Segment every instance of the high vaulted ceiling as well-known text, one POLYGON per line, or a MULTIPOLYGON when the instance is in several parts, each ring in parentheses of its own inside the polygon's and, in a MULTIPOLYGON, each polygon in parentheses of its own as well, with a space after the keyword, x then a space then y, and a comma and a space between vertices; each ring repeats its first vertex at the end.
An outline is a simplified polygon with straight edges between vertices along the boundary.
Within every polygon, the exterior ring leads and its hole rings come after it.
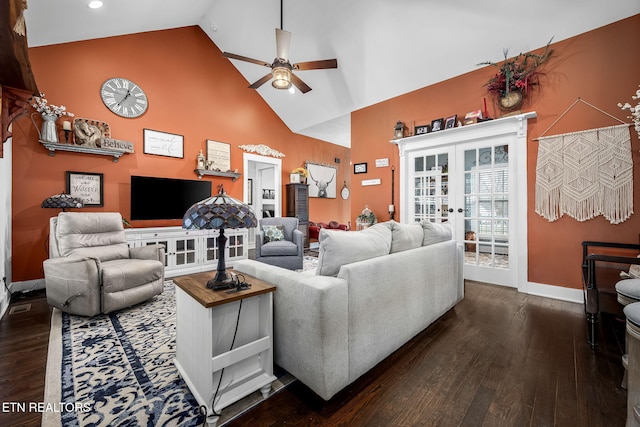
MULTIPOLYGON (((257 89, 259 93, 293 132, 350 147, 350 112, 476 69, 478 63, 486 60, 501 61, 505 47, 513 54, 543 47, 551 37, 559 41, 636 14, 640 13, 640 0, 472 0, 284 0, 283 28, 292 32, 290 58, 292 63, 312 60, 338 58, 338 69, 301 71, 296 74, 314 89, 306 94, 277 90, 268 83, 257 89)), ((25 13, 30 47, 54 44, 193 25, 199 25, 221 50, 269 62, 275 58, 275 28, 280 26, 280 0, 104 0, 104 7, 95 10, 87 7, 89 0, 31 0, 25 13)), ((258 65, 231 60, 250 85, 270 71, 258 65)))

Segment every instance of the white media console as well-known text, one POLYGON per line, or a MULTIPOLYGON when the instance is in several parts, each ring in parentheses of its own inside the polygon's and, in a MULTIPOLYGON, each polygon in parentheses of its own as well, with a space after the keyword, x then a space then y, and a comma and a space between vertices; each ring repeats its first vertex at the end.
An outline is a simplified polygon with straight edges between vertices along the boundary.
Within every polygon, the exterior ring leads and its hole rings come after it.
MULTIPOLYGON (((139 247, 158 243, 165 245, 165 277, 172 277, 217 269, 218 251, 217 238, 219 234, 219 230, 186 230, 180 227, 156 227, 154 228, 131 228, 125 230, 127 241, 130 247, 139 247)), ((248 229, 225 229, 225 234, 227 241, 225 248, 225 259, 227 267, 232 267, 234 261, 248 258, 248 229)))

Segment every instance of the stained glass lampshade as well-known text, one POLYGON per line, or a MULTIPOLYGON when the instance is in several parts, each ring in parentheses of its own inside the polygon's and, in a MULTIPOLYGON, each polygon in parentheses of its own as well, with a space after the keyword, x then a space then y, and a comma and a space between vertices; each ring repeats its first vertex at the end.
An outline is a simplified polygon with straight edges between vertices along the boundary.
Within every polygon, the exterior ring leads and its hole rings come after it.
POLYGON ((221 184, 218 188, 219 193, 217 195, 198 202, 192 205, 183 216, 183 229, 218 229, 220 233, 217 239, 218 247, 218 263, 216 276, 207 283, 207 288, 218 289, 226 289, 230 287, 230 279, 226 272, 224 251, 227 239, 224 234, 224 229, 251 228, 256 227, 258 222, 252 209, 247 205, 227 195, 221 184))
POLYGON ((49 197, 44 200, 41 205, 42 208, 55 208, 62 209, 63 213, 68 208, 83 208, 83 201, 80 199, 63 193, 55 195, 49 197))

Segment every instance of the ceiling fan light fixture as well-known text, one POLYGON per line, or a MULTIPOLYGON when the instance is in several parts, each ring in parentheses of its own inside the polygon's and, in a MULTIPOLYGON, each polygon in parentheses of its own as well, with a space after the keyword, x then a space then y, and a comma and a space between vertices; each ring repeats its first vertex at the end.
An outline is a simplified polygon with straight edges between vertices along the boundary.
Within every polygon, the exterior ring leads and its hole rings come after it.
POLYGON ((272 86, 277 89, 281 89, 284 90, 288 89, 292 87, 291 78, 291 73, 289 69, 285 67, 276 67, 272 69, 272 73, 273 77, 272 86))

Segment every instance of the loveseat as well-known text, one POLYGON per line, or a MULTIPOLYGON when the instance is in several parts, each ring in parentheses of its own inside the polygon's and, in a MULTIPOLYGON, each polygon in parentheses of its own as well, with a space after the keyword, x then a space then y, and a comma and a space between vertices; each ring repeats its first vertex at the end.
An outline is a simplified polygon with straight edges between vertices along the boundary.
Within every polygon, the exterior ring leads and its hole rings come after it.
POLYGON ((345 224, 341 224, 336 221, 330 221, 329 223, 319 222, 309 222, 309 239, 319 240, 320 229, 324 228, 327 229, 340 230, 347 231, 349 230, 349 226, 345 224))
POLYGON ((377 224, 363 231, 349 232, 321 229, 318 266, 315 272, 296 272, 250 260, 242 260, 235 263, 236 270, 275 284, 274 303, 274 361, 327 401, 436 320, 463 298, 463 247, 451 238, 451 230, 445 225, 428 223, 402 224, 391 221, 377 224))

